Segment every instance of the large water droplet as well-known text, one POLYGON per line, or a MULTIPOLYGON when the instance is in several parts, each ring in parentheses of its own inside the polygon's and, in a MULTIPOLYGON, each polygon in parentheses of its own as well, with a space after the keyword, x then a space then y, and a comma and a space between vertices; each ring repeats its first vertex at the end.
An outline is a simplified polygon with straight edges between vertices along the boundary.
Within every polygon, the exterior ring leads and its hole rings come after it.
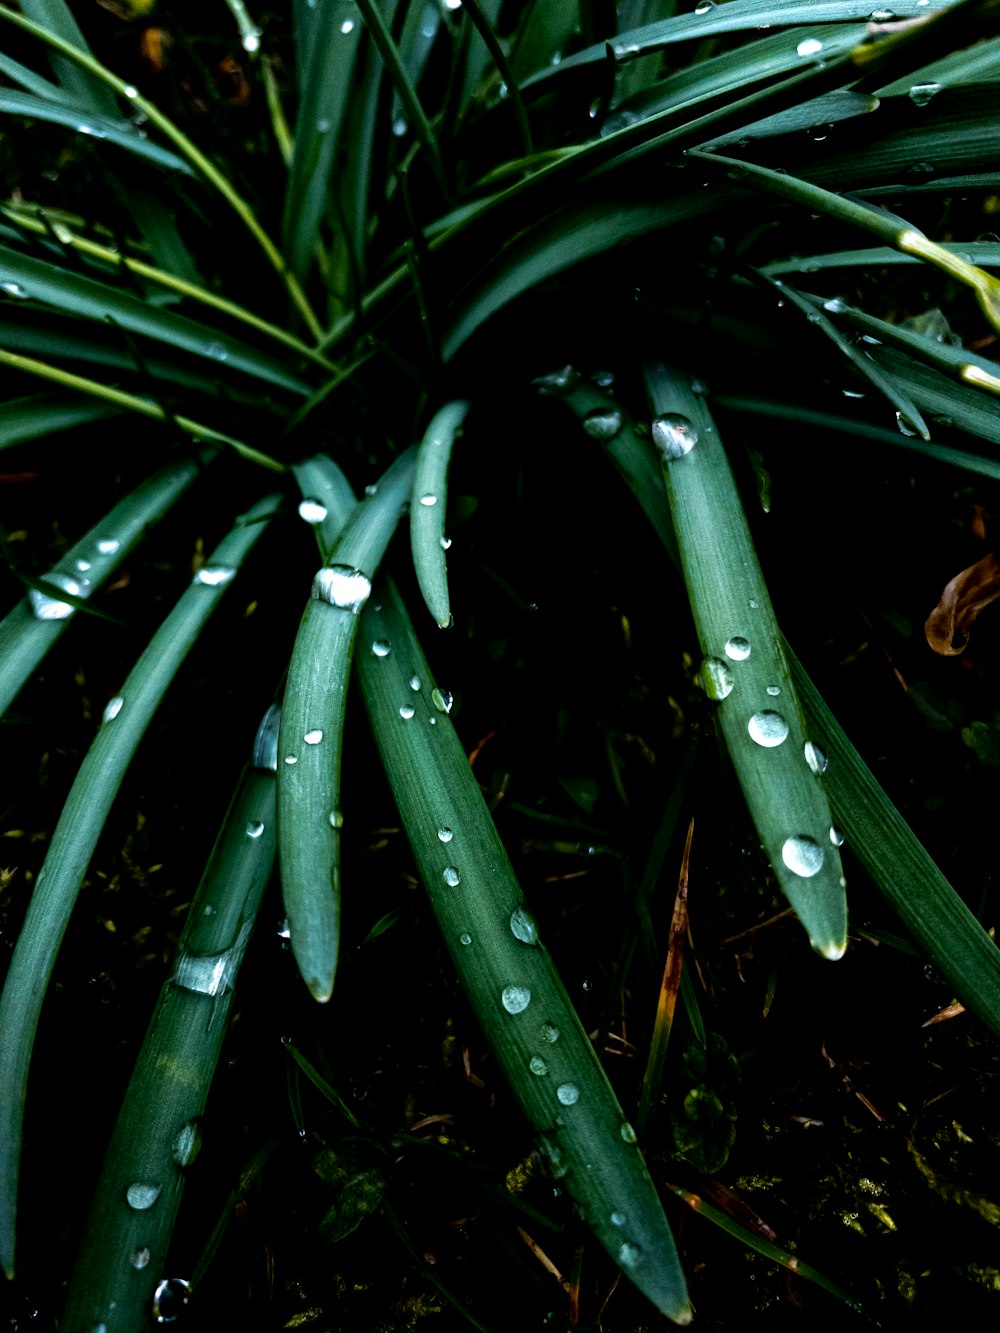
POLYGON ((298 763, 297 756, 291 754, 284 757, 284 763, 289 766, 293 766, 298 763))
POLYGON ((0 289, 8 295, 17 299, 26 299, 30 293, 20 284, 10 280, 0 281, 0 289))
POLYGON ((342 21, 340 28, 340 32, 345 35, 346 35, 353 31, 355 25, 353 19, 347 18, 342 21))
POLYGON ((260 42, 261 30, 257 29, 247 30, 242 39, 242 46, 246 52, 252 54, 257 52, 260 47, 260 42))
POLYGON ((328 820, 331 828, 339 830, 343 826, 344 820, 343 813, 338 809, 334 809, 329 813, 328 820))
POLYGON ((781 692, 780 687, 776 686, 768 686, 766 689, 766 693, 770 696, 777 697, 781 692))
POLYGON ((782 859, 787 868, 800 877, 810 878, 817 874, 823 865, 824 857, 824 850, 813 838, 803 835, 796 835, 786 839, 782 847, 782 859))
POLYGON ((710 657, 703 660, 699 669, 699 680, 702 687, 707 696, 714 701, 722 701, 730 694, 734 686, 734 678, 732 670, 725 662, 720 659, 710 657))
POLYGON ((665 460, 672 461, 679 459, 691 452, 698 440, 698 431, 687 417, 677 414, 663 414, 653 421, 651 429, 653 443, 657 446, 665 460))
POLYGON ((129 1206, 137 1211, 147 1210, 154 1205, 161 1191, 161 1185, 137 1182, 130 1185, 126 1191, 126 1196, 129 1206))
POLYGON ((201 1131, 197 1121, 193 1120, 184 1124, 177 1133, 173 1146, 173 1157, 179 1167, 186 1168, 193 1164, 201 1149, 201 1131))
POLYGON ((108 702, 103 712, 102 721, 106 723, 110 722, 116 718, 121 711, 125 701, 122 696, 114 696, 108 702))
POLYGON ((472 935, 468 932, 463 932, 459 937, 461 945, 466 946, 472 944, 472 935))
MULTIPOLYGON (((37 588, 30 588, 27 595, 32 614, 38 620, 58 620, 67 619, 74 614, 75 609, 70 603, 62 601, 37 588)), ((87 597, 91 589, 91 584, 84 578, 77 579, 67 574, 57 571, 52 571, 46 577, 47 582, 73 596, 87 597)))
POLYGON ((752 740, 762 747, 773 748, 783 743, 789 732, 789 726, 781 714, 772 710, 762 710, 751 717, 748 724, 748 730, 752 740))
POLYGON ((453 838, 453 831, 449 828, 445 826, 442 826, 437 829, 437 838, 443 843, 449 843, 453 838))
POLYGON ((830 843, 835 847, 841 847, 845 840, 842 831, 831 825, 829 832, 830 843))
POLYGON ((820 40, 813 38, 809 38, 800 42, 797 46, 796 51, 798 56, 802 57, 806 57, 818 54, 823 48, 823 44, 820 40))
POLYGON ((535 1055, 529 1061, 529 1069, 532 1074, 539 1077, 547 1075, 548 1070, 547 1063, 541 1056, 535 1055))
POLYGON ((257 820, 250 820, 246 827, 246 836, 252 839, 257 839, 263 834, 265 827, 263 821, 257 820))
POLYGON ((371 593, 371 581, 362 570, 345 565, 333 565, 322 568, 315 576, 312 586, 312 599, 324 601, 333 606, 358 614, 363 608, 371 593))
POLYGON ((460 873, 456 867, 452 866, 447 866, 442 873, 442 877, 446 883, 451 887, 457 887, 461 882, 461 878, 460 873))
POLYGON ((101 539, 97 541, 96 546, 97 551, 100 555, 109 556, 117 553, 120 548, 120 542, 118 539, 110 538, 108 539, 101 539))
POLYGON ((912 85, 907 95, 916 107, 925 107, 941 89, 941 85, 933 82, 912 85))
POLYGON ((551 1044, 556 1042, 559 1038, 559 1029, 553 1024, 547 1021, 541 1025, 540 1034, 542 1041, 551 1044))
POLYGON ((510 919, 510 928, 515 937, 521 942, 531 945, 538 943, 538 933, 535 921, 531 914, 524 907, 518 907, 512 913, 510 919))
POLYGON ((204 566, 194 575, 193 584, 214 587, 220 587, 225 586, 232 581, 236 574, 236 568, 225 566, 204 566))
POLYGON ((642 1257, 642 1251, 640 1246, 630 1242, 626 1242, 621 1245, 618 1254, 618 1259, 621 1267, 630 1269, 635 1268, 641 1261, 642 1257))
POLYGON ((453 705, 453 696, 451 692, 435 687, 431 695, 432 702, 437 711, 443 713, 449 713, 453 705))
POLYGON ((315 728, 305 733, 303 739, 306 744, 313 745, 319 744, 323 739, 324 734, 321 729, 315 728))
POLYGON ((439 543, 442 549, 446 551, 449 550, 452 544, 452 540, 444 536, 439 538, 439 543))
POLYGON ((419 692, 422 687, 422 683, 420 677, 414 674, 410 677, 409 684, 410 688, 415 692, 419 692))
POLYGON ((524 1011, 530 1003, 531 993, 529 988, 516 985, 508 985, 501 991, 501 1001, 504 1008, 508 1013, 515 1015, 524 1011))
POLYGON ((712 0, 703 0, 694 10, 695 15, 702 16, 709 13, 717 7, 712 0))
POLYGON ((804 746, 804 755, 807 765, 814 774, 822 774, 826 769, 828 765, 827 757, 821 749, 811 741, 807 741, 804 746))
POLYGON ((409 720, 413 718, 415 714, 415 708, 411 705, 405 704, 399 707, 399 714, 402 719, 409 720))
POLYGON ((307 524, 314 525, 322 523, 326 519, 328 511, 326 507, 320 500, 312 498, 305 498, 298 504, 298 514, 307 524))
POLYGON ((610 1223, 617 1228, 621 1228, 625 1226, 627 1222, 627 1216, 624 1212, 616 1210, 610 1214, 610 1223))
POLYGON ((739 636, 734 636, 727 641, 724 648, 727 657, 734 661, 745 661, 751 654, 751 645, 747 639, 739 636))
POLYGON ((635 1145, 637 1142, 637 1135, 632 1125, 625 1120, 620 1127, 620 1136, 624 1142, 635 1145))
POLYGON ((438 497, 432 494, 426 494, 421 496, 419 502, 423 507, 432 507, 436 505, 438 497))
POLYGON ((565 1083, 558 1086, 556 1090, 556 1095, 560 1103, 565 1106, 570 1106, 577 1103, 580 1095, 578 1087, 572 1083, 565 1083))
POLYGON ((391 645, 388 640, 382 639, 373 641, 371 648, 372 655, 378 658, 385 658, 391 653, 391 645))
POLYGON ((162 1280, 155 1289, 153 1297, 152 1314, 156 1323, 163 1324, 176 1321, 188 1302, 190 1294, 190 1284, 183 1279, 171 1278, 162 1280))
POLYGON ((145 1247, 134 1250, 130 1257, 130 1262, 133 1268, 140 1271, 147 1267, 151 1257, 150 1250, 145 1247))
POLYGON ((585 433, 591 438, 601 441, 609 441, 613 439, 620 433, 623 423, 623 418, 621 412, 613 408, 596 408, 586 414, 582 422, 585 433))

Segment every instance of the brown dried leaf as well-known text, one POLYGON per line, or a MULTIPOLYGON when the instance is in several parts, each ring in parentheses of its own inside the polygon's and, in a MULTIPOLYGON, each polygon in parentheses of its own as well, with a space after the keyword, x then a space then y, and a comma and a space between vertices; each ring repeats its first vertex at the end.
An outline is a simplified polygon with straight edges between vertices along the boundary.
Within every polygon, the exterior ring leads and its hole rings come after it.
POLYGON ((970 627, 983 609, 1000 596, 1000 566, 996 553, 992 552, 954 577, 945 587, 938 604, 926 621, 925 632, 928 643, 933 650, 942 655, 952 656, 960 654, 967 646, 970 627))

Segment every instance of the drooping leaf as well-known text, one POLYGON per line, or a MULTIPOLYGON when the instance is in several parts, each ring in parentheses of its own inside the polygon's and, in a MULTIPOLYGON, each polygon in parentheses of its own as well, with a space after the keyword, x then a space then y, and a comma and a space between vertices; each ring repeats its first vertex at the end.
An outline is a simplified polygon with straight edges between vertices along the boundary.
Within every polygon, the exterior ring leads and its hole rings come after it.
POLYGON ((994 551, 952 577, 946 586, 937 605, 926 621, 925 634, 930 647, 939 655, 954 656, 963 652, 968 644, 971 626, 982 611, 1000 597, 1000 564, 994 551))

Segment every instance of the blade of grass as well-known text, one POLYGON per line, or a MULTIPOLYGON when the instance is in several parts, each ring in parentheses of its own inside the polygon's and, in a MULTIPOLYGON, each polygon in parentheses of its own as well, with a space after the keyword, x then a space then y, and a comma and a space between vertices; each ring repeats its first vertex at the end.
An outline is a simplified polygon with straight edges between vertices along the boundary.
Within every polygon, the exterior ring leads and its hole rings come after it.
MULTIPOLYGON (((813 274, 826 270, 858 267, 867 269, 899 264, 913 265, 921 262, 917 257, 890 247, 871 247, 791 258, 778 261, 762 266, 759 271, 770 277, 781 277, 793 273, 813 274)), ((941 243, 943 249, 965 256, 978 267, 1000 267, 1000 243, 987 241, 941 243)))
POLYGON ((400 55, 378 7, 372 0, 355 0, 371 37, 381 56, 402 104, 409 124, 427 153, 437 182, 446 200, 451 196, 437 138, 424 111, 414 86, 401 60, 400 55))
POLYGON ((365 643, 389 645, 389 653, 360 652, 355 665, 382 758, 422 876, 456 970, 498 1062, 539 1137, 540 1146, 602 1245, 658 1309, 681 1324, 691 1319, 684 1284, 669 1228, 636 1142, 539 936, 448 713, 451 697, 437 687, 395 588, 386 584, 379 591, 379 610, 371 601, 362 616, 365 643))
POLYGON ((254 766, 243 775, 188 913, 171 974, 164 984, 117 1119, 70 1284, 63 1326, 128 1333, 147 1324, 162 1274, 188 1171, 200 1149, 200 1124, 225 1035, 239 969, 275 859, 276 837, 274 772, 278 722, 269 709, 261 730, 271 732, 271 754, 255 753, 254 766))
POLYGON ((534 149, 526 107, 518 83, 488 16, 478 0, 462 0, 462 7, 486 48, 510 98, 525 156, 532 156, 534 149))
POLYGON ((136 750, 164 694, 244 560, 267 528, 263 520, 278 510, 280 497, 272 494, 254 506, 222 541, 153 637, 121 689, 104 710, 102 725, 83 763, 64 806, 30 902, 0 1001, 0 1262, 10 1277, 14 1270, 16 1206, 23 1109, 32 1046, 45 993, 68 920, 102 828, 136 750))
MULTIPOLYGON (((102 84, 71 60, 52 55, 51 64, 60 85, 70 93, 81 105, 98 114, 113 115, 116 109, 113 97, 102 84)), ((20 7, 26 18, 54 33, 69 45, 89 53, 89 48, 75 18, 64 0, 24 0, 20 7)))
POLYGON ((84 398, 76 398, 70 395, 40 394, 18 399, 7 399, 0 411, 0 450, 116 414, 117 409, 111 405, 84 398))
POLYGON ((444 531, 448 472, 453 443, 468 410, 469 402, 457 400, 435 414, 420 444, 414 475, 410 519, 411 548, 416 576, 427 607, 439 627, 446 628, 453 624, 448 591, 444 531))
POLYGON ((78 391, 88 394, 146 417, 169 422, 197 440, 219 442, 233 449, 242 457, 272 471, 284 471, 284 465, 265 454, 213 428, 194 421, 185 416, 174 414, 168 415, 159 403, 131 394, 39 361, 0 349, 0 363, 78 391))
POLYGON ((168 138, 182 156, 186 158, 205 181, 222 196, 247 228, 265 254, 277 274, 284 282, 292 301, 311 335, 319 340, 322 330, 294 274, 287 267, 278 248, 260 224, 253 211, 227 178, 166 115, 140 94, 136 88, 119 78, 84 51, 48 29, 0 5, 0 21, 9 22, 70 59, 74 64, 128 101, 136 113, 141 114, 168 138))
MULTIPOLYGON (((60 586, 71 583, 89 596, 101 586, 148 532, 186 491, 199 474, 199 463, 191 458, 170 464, 149 478, 116 505, 104 518, 67 552, 48 574, 48 580, 60 586)), ((0 623, 0 717, 70 623, 74 613, 70 605, 25 597, 0 623)), ((206 452, 203 463, 212 457, 206 452)))
POLYGON ((750 1249, 795 1274, 819 1286, 858 1314, 864 1315, 864 1307, 845 1291, 809 1264, 738 1222, 727 1213, 711 1204, 700 1196, 678 1186, 664 1182, 667 1188, 680 1198, 696 1213, 736 1238, 743 1247, 750 1249))
POLYGON ((840 854, 831 840, 832 817, 821 777, 824 761, 811 740, 782 649, 780 635, 729 464, 706 404, 680 376, 657 366, 647 371, 647 383, 654 410, 653 437, 661 452, 665 485, 703 659, 700 674, 702 686, 720 705, 716 717, 757 830, 782 891, 795 909, 815 949, 824 957, 838 959, 846 949, 847 913, 840 854))
POLYGON ((139 278, 216 310, 281 343, 303 357, 332 373, 336 367, 284 328, 264 320, 243 307, 180 277, 77 235, 63 222, 49 221, 45 214, 34 216, 21 208, 0 207, 0 213, 11 219, 19 227, 40 235, 54 234, 59 243, 77 253, 117 268, 124 267, 139 278))
POLYGON ((322 1003, 332 995, 339 947, 340 892, 339 845, 342 817, 339 806, 340 770, 347 687, 359 615, 371 591, 371 582, 410 495, 414 461, 412 451, 400 457, 380 480, 375 493, 356 508, 313 583, 312 594, 303 614, 289 666, 282 715, 278 785, 279 837, 282 889, 293 955, 311 995, 322 1003))
POLYGON ((29 298, 74 314, 101 321, 111 320, 131 332, 177 348, 212 362, 219 363, 304 397, 308 396, 311 387, 275 361, 247 345, 189 318, 143 301, 116 286, 82 275, 0 244, 0 288, 8 292, 16 290, 20 299, 29 298))
POLYGON ((158 167, 192 176, 195 172, 182 158, 143 137, 131 123, 99 116, 85 109, 49 99, 7 89, 0 89, 0 114, 66 125, 81 134, 120 147, 158 167))

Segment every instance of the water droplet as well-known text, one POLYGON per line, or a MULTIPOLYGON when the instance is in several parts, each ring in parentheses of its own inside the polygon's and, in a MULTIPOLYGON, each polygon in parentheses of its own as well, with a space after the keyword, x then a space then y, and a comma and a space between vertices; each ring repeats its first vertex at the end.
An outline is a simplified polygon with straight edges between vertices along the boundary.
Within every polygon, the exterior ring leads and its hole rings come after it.
POLYGON ((126 98, 133 99, 137 98, 139 95, 138 89, 132 85, 127 85, 121 90, 126 98))
POLYGON ((703 690, 710 699, 720 702, 730 694, 734 686, 734 679, 732 671, 728 664, 719 659, 710 657, 703 660, 699 669, 698 678, 703 690))
POLYGON ((193 1164, 201 1149, 201 1130, 197 1121, 193 1120, 184 1124, 178 1132, 175 1138, 172 1151, 174 1159, 179 1167, 186 1168, 193 1164))
POLYGON ((321 134, 327 134, 331 128, 332 123, 330 119, 325 117, 319 119, 316 124, 316 131, 321 134))
POLYGON ((814 774, 822 774, 828 766, 828 759, 822 750, 811 741, 807 741, 804 746, 804 755, 807 765, 814 774))
POLYGON ((106 132, 103 130, 84 122, 81 122, 76 125, 77 132, 99 139, 103 139, 107 137, 106 132))
POLYGON ((467 932, 463 932, 460 936, 460 943, 465 946, 472 944, 472 935, 467 932))
POLYGON ((371 648, 372 655, 378 658, 385 658, 391 653, 391 645, 388 640, 380 639, 373 641, 371 648))
POLYGON ((504 1008, 508 1013, 515 1015, 524 1011, 530 1003, 531 997, 530 988, 514 985, 510 985, 505 987, 501 993, 501 1001, 504 1008))
POLYGON ((451 887, 457 887, 461 881, 460 873, 456 867, 452 866, 447 866, 442 873, 442 877, 446 883, 451 887))
POLYGON ((554 1043, 558 1040, 560 1035, 559 1030, 555 1025, 547 1021, 541 1025, 540 1034, 542 1041, 550 1044, 554 1043))
POLYGON ((262 820, 250 820, 246 827, 246 836, 252 839, 257 839, 263 834, 265 826, 262 820))
POLYGON ((624 1142, 635 1145, 637 1142, 637 1136, 633 1126, 625 1120, 620 1127, 620 1136, 624 1142))
POLYGON ((530 913, 524 907, 518 907, 512 913, 510 919, 510 928, 515 937, 520 941, 529 945, 535 945, 538 941, 538 934, 536 922, 530 913))
POLYGON ((751 654, 751 646, 748 640, 738 636, 734 636, 728 640, 725 646, 725 652, 727 657, 734 661, 745 661, 751 654))
POLYGON ((403 115, 397 115, 392 122, 392 132, 395 137, 401 137, 405 136, 408 130, 408 123, 403 115))
POLYGON ((437 496, 432 494, 426 494, 422 496, 421 495, 419 503, 423 506, 428 507, 434 507, 437 503, 437 496))
POLYGON ((220 362, 227 360, 229 353, 225 345, 219 341, 213 341, 207 345, 206 350, 208 356, 220 362))
POLYGON ((627 1217, 625 1213, 617 1210, 610 1214, 610 1223, 617 1228, 621 1228, 625 1226, 627 1222, 627 1217))
POLYGON ((767 694, 773 697, 780 695, 781 691, 779 686, 769 686, 765 688, 767 694))
POLYGON ((142 1270, 146 1268, 149 1263, 151 1257, 150 1250, 146 1247, 135 1249, 130 1258, 131 1265, 137 1270, 142 1270))
POLYGON ((130 1185, 126 1191, 126 1196, 129 1206, 137 1211, 147 1210, 154 1205, 161 1191, 162 1186, 137 1182, 130 1185))
POLYGON ((228 566, 203 566, 194 576, 192 581, 194 585, 202 585, 212 587, 222 587, 228 585, 236 575, 236 569, 228 566))
POLYGON ((542 376, 533 381, 535 385, 545 392, 563 396, 568 395, 576 388, 580 380, 580 375, 574 367, 568 365, 558 370, 542 376))
POLYGON ((829 830, 829 836, 831 844, 835 847, 841 847, 844 842, 844 835, 840 830, 832 825, 829 830))
POLYGON ((759 609, 759 602, 755 599, 749 599, 748 605, 750 609, 759 609))
POLYGON ((315 576, 312 586, 312 598, 349 611, 354 614, 360 613, 371 594, 371 581, 362 570, 345 565, 336 564, 322 568, 315 576))
POLYGON ((823 49, 823 44, 820 40, 813 38, 802 40, 797 46, 796 50, 798 57, 806 57, 818 54, 823 49))
POLYGON ((246 52, 252 54, 257 52, 260 47, 260 42, 261 30, 257 29, 247 30, 242 39, 242 46, 246 52))
POLYGON ((353 19, 347 18, 343 20, 340 26, 340 32, 345 35, 350 34, 353 30, 355 25, 353 19))
POLYGON ((902 412, 897 410, 895 415, 897 426, 901 434, 910 438, 915 437, 918 433, 909 418, 902 412))
POLYGON ((566 1083, 558 1086, 556 1090, 556 1095, 560 1103, 565 1106, 570 1106, 577 1103, 580 1095, 578 1087, 572 1083, 566 1083))
POLYGON ((612 408, 596 408, 586 414, 583 419, 582 423, 585 433, 591 438, 601 441, 609 441, 613 439, 620 433, 623 423, 623 418, 621 412, 612 408))
POLYGON ((435 687, 431 695, 432 702, 437 711, 443 713, 449 713, 453 705, 453 695, 448 691, 435 687))
POLYGON ((748 729, 751 739, 764 748, 773 748, 783 743, 789 733, 789 726, 783 717, 774 710, 763 710, 753 715, 749 720, 748 729))
POLYGON ((618 1254, 618 1258, 620 1265, 624 1268, 634 1268, 639 1264, 643 1256, 641 1247, 631 1242, 626 1242, 621 1245, 618 1254))
POLYGON ((102 721, 106 723, 110 722, 118 716, 124 704, 124 700, 122 696, 114 696, 109 701, 105 707, 102 717, 102 721))
POLYGON ((306 744, 313 745, 320 743, 323 739, 324 734, 321 729, 317 728, 309 731, 304 735, 303 739, 306 744))
MULTIPOLYGON (((70 618, 74 613, 75 609, 72 605, 48 594, 37 588, 30 588, 27 595, 32 614, 38 620, 61 620, 70 618)), ((59 571, 51 571, 46 577, 47 582, 73 596, 86 598, 91 590, 91 583, 85 578, 75 578, 59 571)))
POLYGON ((294 766, 297 762, 297 756, 293 755, 287 755, 284 760, 284 763, 289 766, 294 766))
POLYGON ((154 1290, 152 1312, 155 1322, 159 1324, 174 1322, 188 1303, 190 1292, 190 1285, 187 1281, 177 1278, 163 1279, 154 1290))
POLYGON ((22 286, 15 282, 7 280, 8 281, 0 281, 0 289, 10 296, 19 299, 26 299, 30 293, 22 286))
POLYGON ((305 498, 298 504, 298 514, 307 524, 314 525, 322 523, 326 519, 328 512, 326 507, 319 499, 305 498))
POLYGON ((895 19, 896 15, 891 9, 877 9, 871 12, 869 17, 870 21, 878 23, 889 22, 895 19))
POLYGON ((711 12, 716 7, 712 0, 704 0, 694 9, 694 14, 698 16, 702 16, 711 12))
POLYGON ((447 551, 452 546, 452 539, 443 536, 439 539, 439 543, 442 549, 447 551))
POLYGON ((449 828, 445 826, 440 826, 437 831, 437 838, 443 843, 449 843, 453 838, 453 831, 449 828))
POLYGON ((115 538, 97 540, 96 547, 98 553, 106 556, 116 554, 120 548, 120 541, 115 538))
POLYGON ((77 559, 74 564, 76 570, 81 573, 87 573, 91 568, 91 563, 84 559, 77 559))
POLYGON ((415 692, 421 691, 422 683, 420 677, 416 675, 412 675, 409 681, 410 688, 415 692))
POLYGON ((811 878, 821 869, 824 859, 824 850, 813 838, 803 835, 796 835, 786 839, 782 847, 782 859, 787 868, 800 877, 811 878))
POLYGON ((415 710, 413 706, 408 704, 405 704, 399 707, 399 714, 402 719, 409 720, 413 718, 415 714, 415 710))
POLYGON ((342 828, 344 821, 343 813, 339 809, 335 809, 330 812, 328 819, 331 828, 336 829, 342 828))
POLYGON ((290 940, 291 935, 290 926, 286 917, 279 925, 277 933, 279 938, 283 940, 290 940))
POLYGON ((691 452, 698 440, 698 431, 687 417, 677 414, 663 414, 654 420, 651 427, 652 439, 666 461, 673 461, 679 459, 691 452))

